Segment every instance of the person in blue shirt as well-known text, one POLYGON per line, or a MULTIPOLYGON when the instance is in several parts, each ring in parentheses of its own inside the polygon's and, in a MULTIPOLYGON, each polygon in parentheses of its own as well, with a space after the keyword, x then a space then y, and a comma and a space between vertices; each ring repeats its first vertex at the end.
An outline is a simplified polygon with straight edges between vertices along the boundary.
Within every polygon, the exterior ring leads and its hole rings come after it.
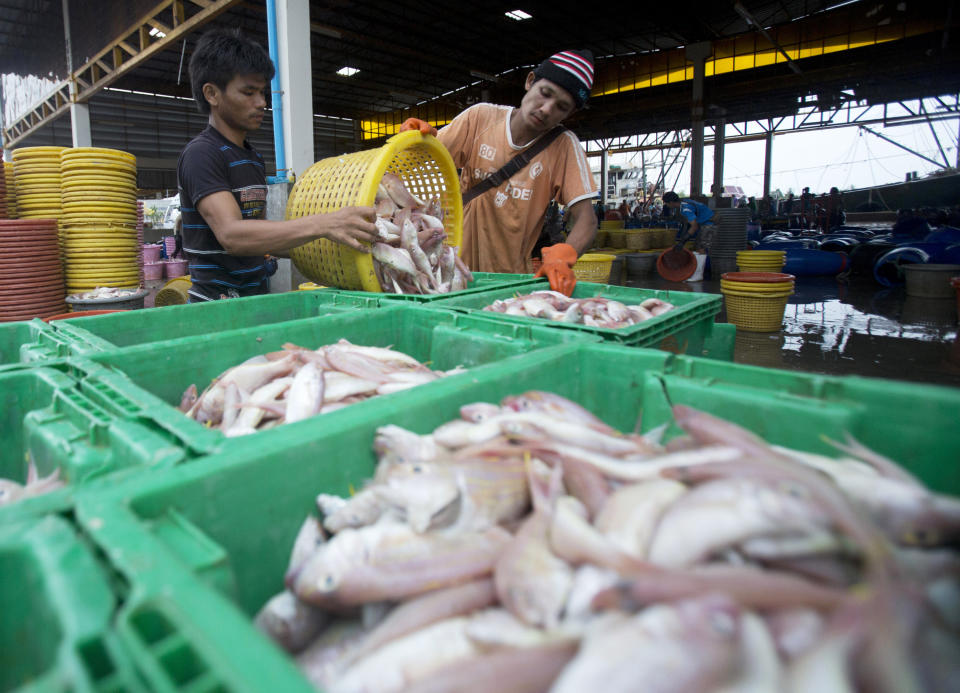
POLYGON ((681 227, 676 236, 676 242, 680 243, 695 238, 698 249, 708 249, 713 232, 713 221, 714 211, 705 205, 689 198, 681 199, 676 192, 671 191, 664 194, 663 199, 664 206, 680 210, 681 227))

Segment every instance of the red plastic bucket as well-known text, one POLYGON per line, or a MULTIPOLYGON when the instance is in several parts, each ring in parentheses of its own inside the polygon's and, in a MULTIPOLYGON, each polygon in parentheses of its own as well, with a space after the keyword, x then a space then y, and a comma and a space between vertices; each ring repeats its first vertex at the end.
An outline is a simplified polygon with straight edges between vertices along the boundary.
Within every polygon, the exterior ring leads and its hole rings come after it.
POLYGON ((118 312, 127 312, 128 309, 105 309, 101 310, 81 311, 74 312, 62 313, 43 318, 44 323, 63 319, 72 319, 81 317, 85 317, 108 314, 118 312))

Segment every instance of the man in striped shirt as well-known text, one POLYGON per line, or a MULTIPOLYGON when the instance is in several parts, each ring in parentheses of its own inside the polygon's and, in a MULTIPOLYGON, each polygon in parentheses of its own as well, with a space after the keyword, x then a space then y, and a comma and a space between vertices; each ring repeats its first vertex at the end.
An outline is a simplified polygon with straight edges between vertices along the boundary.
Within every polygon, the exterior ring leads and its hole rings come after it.
POLYGON ((255 295, 269 292, 265 254, 283 255, 288 250, 318 238, 326 238, 368 253, 363 241, 371 242, 376 239, 375 214, 373 207, 347 207, 334 212, 284 221, 265 220, 267 186, 263 159, 245 138, 261 125, 266 104, 266 88, 276 69, 263 47, 233 31, 214 30, 203 35, 198 42, 189 66, 193 95, 201 112, 208 114, 208 127, 184 147, 177 166, 183 228, 183 249, 189 261, 192 286, 189 292, 191 302, 255 295))

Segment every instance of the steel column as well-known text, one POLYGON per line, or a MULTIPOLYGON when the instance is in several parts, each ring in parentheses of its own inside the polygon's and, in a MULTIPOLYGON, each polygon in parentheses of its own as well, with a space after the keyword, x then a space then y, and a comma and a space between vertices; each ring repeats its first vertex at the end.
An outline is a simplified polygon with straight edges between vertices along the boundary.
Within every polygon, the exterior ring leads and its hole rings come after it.
POLYGON ((686 57, 688 61, 692 62, 694 71, 691 115, 692 125, 692 139, 691 180, 690 193, 692 197, 702 196, 703 165, 704 121, 704 106, 703 102, 705 59, 710 55, 712 47, 708 41, 686 46, 686 57))
POLYGON ((715 124, 714 143, 714 166, 712 192, 715 199, 718 200, 722 197, 723 189, 723 176, 725 145, 725 121, 721 119, 715 124))
POLYGON ((772 170, 772 150, 773 134, 772 130, 767 132, 765 140, 765 153, 764 166, 763 189, 763 197, 767 198, 770 194, 772 170))

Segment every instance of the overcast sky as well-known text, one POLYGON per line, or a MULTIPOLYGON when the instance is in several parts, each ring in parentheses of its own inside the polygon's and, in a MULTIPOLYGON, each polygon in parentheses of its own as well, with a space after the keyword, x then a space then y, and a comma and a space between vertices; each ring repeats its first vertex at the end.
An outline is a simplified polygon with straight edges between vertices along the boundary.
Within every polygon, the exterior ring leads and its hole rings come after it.
MULTIPOLYGON (((774 136, 771 191, 779 188, 785 195, 791 188, 796 195, 807 185, 814 193, 827 192, 832 185, 841 189, 858 188, 903 181, 908 171, 916 171, 920 178, 939 167, 856 127, 813 130, 774 136)), ((724 184, 740 185, 748 195, 761 196, 763 183, 764 145, 763 140, 726 145, 724 161, 724 184)), ((870 124, 871 129, 932 159, 941 160, 942 156, 928 124, 885 127, 870 124)), ((948 162, 954 167, 957 162, 958 118, 933 123, 948 162)), ((690 192, 690 163, 688 155, 681 171, 676 165, 667 177, 668 187, 673 187, 675 179, 677 191, 690 192)), ((713 171, 713 146, 705 149, 703 192, 707 193, 712 185, 713 171)), ((610 163, 627 167, 640 165, 640 154, 611 155, 610 163)), ((648 179, 660 173, 648 168, 648 179)), ((597 159, 592 159, 591 164, 596 165, 597 159)))

